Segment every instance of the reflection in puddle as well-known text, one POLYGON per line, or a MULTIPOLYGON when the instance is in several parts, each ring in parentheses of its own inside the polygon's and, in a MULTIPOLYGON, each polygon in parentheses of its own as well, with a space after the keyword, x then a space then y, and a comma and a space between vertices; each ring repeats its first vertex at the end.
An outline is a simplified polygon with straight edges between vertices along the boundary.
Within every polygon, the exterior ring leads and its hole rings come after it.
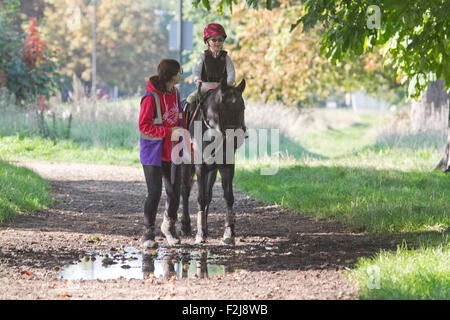
POLYGON ((142 252, 133 247, 126 247, 122 252, 109 254, 89 253, 80 261, 62 268, 58 274, 58 278, 70 280, 96 280, 117 279, 122 278, 129 279, 166 278, 174 276, 187 279, 198 278, 205 278, 223 275, 227 272, 225 265, 214 263, 218 258, 210 255, 205 251, 183 252, 173 252, 166 248, 160 248, 154 251, 142 252))

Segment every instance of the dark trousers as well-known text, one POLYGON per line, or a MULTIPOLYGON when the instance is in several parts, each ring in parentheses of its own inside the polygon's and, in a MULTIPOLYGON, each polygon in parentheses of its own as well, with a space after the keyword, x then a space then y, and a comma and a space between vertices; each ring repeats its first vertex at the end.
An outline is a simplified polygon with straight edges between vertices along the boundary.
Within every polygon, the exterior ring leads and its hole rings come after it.
POLYGON ((143 165, 144 172, 147 186, 148 194, 144 206, 144 225, 147 227, 154 227, 158 207, 162 192, 162 183, 164 182, 167 197, 165 205, 165 210, 169 218, 176 220, 180 201, 181 177, 181 165, 175 165, 173 184, 171 182, 172 163, 163 161, 161 167, 159 166, 143 165))

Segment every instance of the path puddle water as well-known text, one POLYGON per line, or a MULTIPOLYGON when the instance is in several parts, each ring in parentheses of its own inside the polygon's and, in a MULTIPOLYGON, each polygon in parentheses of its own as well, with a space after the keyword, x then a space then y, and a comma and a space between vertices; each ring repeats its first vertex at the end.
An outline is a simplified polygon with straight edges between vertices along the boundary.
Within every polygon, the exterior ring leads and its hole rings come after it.
POLYGON ((126 279, 146 279, 151 277, 160 278, 166 278, 174 276, 190 279, 195 278, 207 278, 216 276, 225 275, 226 270, 226 266, 217 262, 218 256, 210 255, 205 251, 195 251, 187 252, 182 249, 172 249, 161 247, 156 250, 143 252, 133 247, 128 247, 118 252, 107 253, 89 252, 79 261, 69 265, 64 266, 58 273, 58 278, 70 280, 101 280, 125 278, 126 279))

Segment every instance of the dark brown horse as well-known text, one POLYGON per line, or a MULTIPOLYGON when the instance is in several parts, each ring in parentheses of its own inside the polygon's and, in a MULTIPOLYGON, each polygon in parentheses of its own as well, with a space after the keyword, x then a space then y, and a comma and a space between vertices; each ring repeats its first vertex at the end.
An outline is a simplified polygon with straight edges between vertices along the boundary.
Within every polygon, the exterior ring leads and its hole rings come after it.
POLYGON ((191 137, 194 142, 194 148, 199 156, 194 164, 182 164, 182 183, 181 190, 183 210, 181 221, 181 231, 183 235, 191 235, 191 222, 189 212, 189 197, 195 173, 197 177, 198 189, 198 202, 199 210, 197 214, 197 228, 196 243, 205 243, 208 233, 207 218, 212 195, 212 189, 217 177, 217 171, 220 172, 227 208, 223 241, 227 245, 235 245, 235 222, 233 186, 232 186, 235 168, 234 158, 236 149, 242 144, 244 139, 243 122, 245 105, 242 95, 245 88, 245 79, 237 86, 228 86, 226 82, 222 82, 216 89, 212 89, 202 98, 189 130, 191 137))

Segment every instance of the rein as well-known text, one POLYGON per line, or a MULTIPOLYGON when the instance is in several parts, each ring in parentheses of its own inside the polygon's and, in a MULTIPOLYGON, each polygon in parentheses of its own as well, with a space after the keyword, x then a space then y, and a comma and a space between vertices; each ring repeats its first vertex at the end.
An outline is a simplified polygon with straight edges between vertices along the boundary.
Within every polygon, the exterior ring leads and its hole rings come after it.
POLYGON ((200 107, 201 101, 200 97, 201 93, 201 88, 202 84, 200 81, 198 88, 196 100, 197 104, 196 102, 197 105, 193 115, 191 118, 190 123, 188 125, 188 130, 191 127, 194 120, 197 114, 200 107))

